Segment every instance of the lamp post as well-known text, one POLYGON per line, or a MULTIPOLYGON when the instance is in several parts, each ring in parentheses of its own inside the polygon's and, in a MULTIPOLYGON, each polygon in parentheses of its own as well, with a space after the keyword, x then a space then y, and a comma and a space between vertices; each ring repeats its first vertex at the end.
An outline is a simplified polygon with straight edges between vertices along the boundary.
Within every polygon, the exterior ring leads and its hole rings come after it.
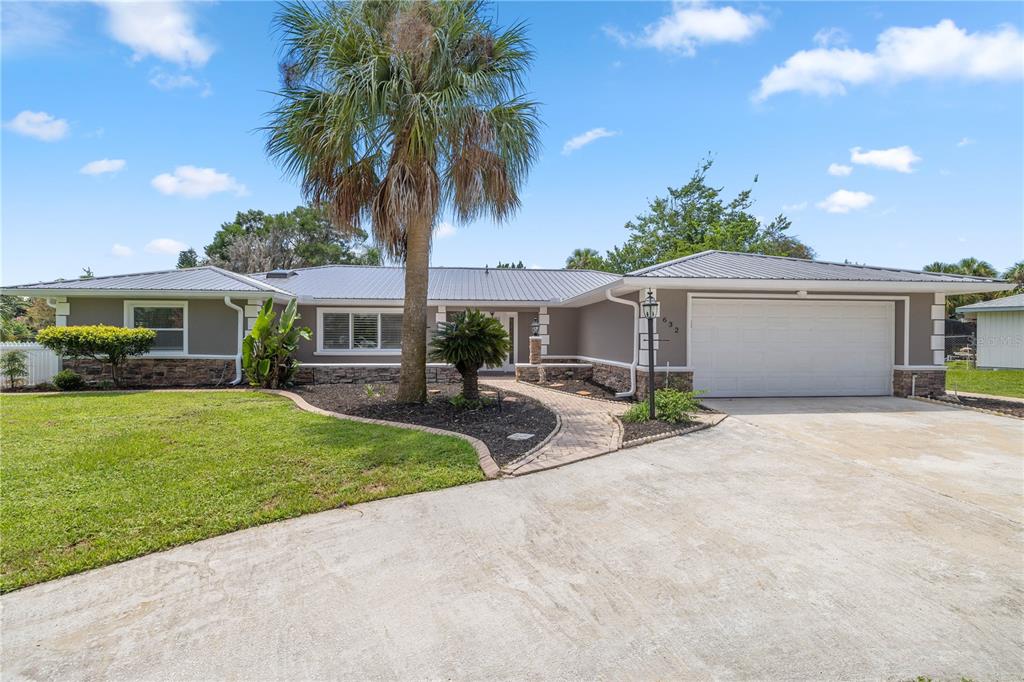
POLYGON ((654 321, 660 314, 660 303, 655 299, 653 290, 648 289, 645 300, 641 303, 642 316, 647 319, 648 359, 648 390, 649 416, 652 420, 656 417, 655 406, 655 386, 654 341, 653 337, 654 329, 654 321))

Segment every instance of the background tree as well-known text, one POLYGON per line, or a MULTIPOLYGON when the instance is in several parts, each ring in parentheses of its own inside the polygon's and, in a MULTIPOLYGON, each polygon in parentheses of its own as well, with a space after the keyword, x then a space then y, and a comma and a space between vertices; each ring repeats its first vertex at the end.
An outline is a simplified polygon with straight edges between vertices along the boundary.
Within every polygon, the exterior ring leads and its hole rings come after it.
POLYGON ((0 356, 0 373, 7 381, 7 385, 12 388, 17 387, 19 383, 23 383, 28 374, 27 355, 24 351, 18 350, 4 351, 0 356))
POLYGON ((335 264, 380 264, 379 251, 366 247, 366 232, 354 228, 343 233, 335 229, 323 210, 300 206, 291 211, 275 214, 268 214, 258 210, 238 212, 233 222, 224 223, 204 250, 208 263, 236 272, 247 273, 335 264))
POLYGON ((94 273, 91 267, 87 266, 82 268, 82 274, 78 276, 82 280, 87 280, 94 279, 95 277, 94 273))
POLYGON ((497 269, 525 269, 525 265, 521 260, 517 262, 510 262, 506 263, 499 260, 496 266, 497 269))
POLYGON ((1007 269, 1003 274, 1002 278, 1015 285, 1014 289, 1011 293, 1020 293, 1024 292, 1024 261, 1018 261, 1007 269))
POLYGON ((369 222, 376 242, 391 257, 406 264, 399 401, 425 401, 428 264, 433 230, 440 212, 449 212, 462 224, 485 215, 501 222, 519 207, 519 193, 538 148, 537 104, 521 96, 522 81, 532 56, 522 24, 499 29, 483 2, 404 2, 293 3, 283 6, 275 20, 284 40, 283 87, 268 128, 268 153, 289 173, 301 178, 303 195, 311 204, 328 208, 333 224, 341 231, 369 222))
MULTIPOLYGON (((955 263, 949 263, 936 261, 921 268, 926 272, 942 273, 987 278, 995 278, 998 274, 994 267, 988 262, 971 257, 966 257, 955 263)), ((1003 293, 996 294, 990 293, 956 295, 958 296, 946 296, 946 317, 955 317, 956 308, 991 299, 1003 293)))
POLYGON ((574 250, 566 261, 565 266, 568 269, 593 270, 606 270, 608 266, 604 259, 597 250, 590 248, 579 248, 574 250))
POLYGON ((35 337, 35 332, 44 327, 53 324, 55 317, 53 308, 49 307, 42 298, 27 298, 16 296, 2 295, 0 299, 0 341, 13 342, 31 341, 35 337))
POLYGON ((197 253, 193 247, 179 252, 176 268, 181 269, 197 267, 199 264, 199 258, 197 253))
POLYGON ((722 198, 723 189, 708 185, 706 177, 713 164, 712 159, 704 159, 687 184, 679 189, 668 188, 669 195, 651 200, 647 211, 625 225, 630 235, 624 244, 609 251, 605 260, 610 271, 624 273, 673 259, 712 249, 812 259, 814 250, 787 232, 792 222, 781 214, 764 226, 749 211, 753 205, 752 190, 746 189, 727 202, 722 198))
POLYGON ((441 323, 430 343, 430 358, 434 361, 453 365, 461 375, 463 380, 462 397, 468 401, 479 401, 478 373, 482 366, 497 367, 503 364, 511 349, 511 341, 506 330, 500 321, 475 309, 469 309, 455 315, 450 322, 441 323))

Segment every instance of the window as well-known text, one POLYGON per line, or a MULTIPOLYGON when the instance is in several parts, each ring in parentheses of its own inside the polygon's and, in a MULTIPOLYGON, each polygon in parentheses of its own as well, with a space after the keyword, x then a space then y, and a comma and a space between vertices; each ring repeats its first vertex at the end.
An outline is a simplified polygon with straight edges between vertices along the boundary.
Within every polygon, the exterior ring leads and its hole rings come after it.
POLYGON ((401 346, 402 314, 398 313, 369 310, 319 309, 318 340, 318 351, 329 353, 335 352, 356 354, 361 352, 399 351, 401 346))
POLYGON ((135 328, 147 328, 156 332, 156 338, 151 350, 151 354, 187 354, 187 302, 151 301, 125 301, 125 326, 135 328))

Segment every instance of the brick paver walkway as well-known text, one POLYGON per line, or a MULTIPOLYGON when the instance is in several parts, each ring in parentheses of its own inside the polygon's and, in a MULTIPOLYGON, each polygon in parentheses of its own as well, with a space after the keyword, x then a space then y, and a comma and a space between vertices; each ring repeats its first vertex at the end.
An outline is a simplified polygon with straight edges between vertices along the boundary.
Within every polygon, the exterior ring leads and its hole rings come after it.
POLYGON ((620 448, 622 435, 620 425, 613 415, 620 415, 628 408, 629 404, 593 400, 504 378, 482 378, 481 383, 505 390, 517 392, 542 402, 558 414, 561 422, 560 430, 543 446, 531 455, 503 467, 504 472, 510 474, 523 474, 550 468, 607 453, 620 448))

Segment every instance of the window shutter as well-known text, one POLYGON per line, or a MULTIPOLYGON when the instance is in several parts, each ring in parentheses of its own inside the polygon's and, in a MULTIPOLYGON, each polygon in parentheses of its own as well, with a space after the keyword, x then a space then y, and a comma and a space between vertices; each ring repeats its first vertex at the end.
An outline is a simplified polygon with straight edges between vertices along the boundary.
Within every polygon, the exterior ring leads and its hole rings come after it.
POLYGON ((401 345, 402 323, 402 314, 381 314, 381 349, 400 349, 401 345))
POLYGON ((347 313, 323 313, 323 331, 322 329, 323 348, 336 350, 343 349, 350 349, 349 324, 350 315, 347 313))
POLYGON ((353 313, 352 347, 355 349, 374 349, 378 348, 378 314, 369 314, 353 313))

